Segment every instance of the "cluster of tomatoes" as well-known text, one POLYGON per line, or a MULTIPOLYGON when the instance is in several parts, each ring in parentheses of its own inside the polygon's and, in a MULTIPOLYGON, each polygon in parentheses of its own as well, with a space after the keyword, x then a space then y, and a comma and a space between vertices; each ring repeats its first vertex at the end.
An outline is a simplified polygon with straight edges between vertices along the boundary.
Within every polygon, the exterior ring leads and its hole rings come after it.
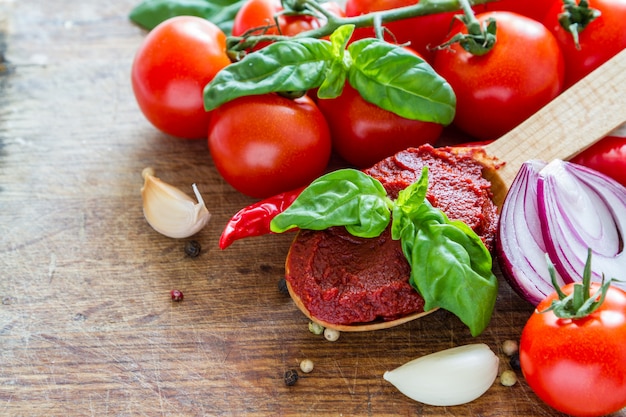
MULTIPOLYGON (((216 167, 227 182, 240 192, 256 198, 266 197, 307 184, 325 171, 333 151, 352 166, 365 167, 408 147, 437 142, 445 127, 436 123, 405 119, 365 101, 348 83, 339 98, 318 100, 313 92, 296 99, 279 95, 249 96, 234 100, 209 113, 204 110, 202 92, 217 72, 231 63, 226 50, 226 35, 208 20, 188 16, 169 19, 152 30, 138 50, 132 69, 132 83, 136 99, 147 119, 163 132, 182 138, 208 138, 210 152, 216 167)), ((497 24, 497 43, 487 55, 475 56, 454 43, 450 48, 434 49, 456 33, 466 31, 464 25, 453 16, 461 12, 440 13, 397 21, 385 25, 387 41, 406 45, 430 64, 452 86, 457 98, 456 115, 453 124, 471 140, 489 140, 497 138, 524 120, 564 90, 626 46, 623 22, 626 18, 626 0, 593 0, 591 6, 602 13, 580 34, 579 48, 557 20, 564 0, 501 0, 474 7, 479 22, 495 17, 497 24)), ((324 21, 311 16, 283 14, 280 0, 248 0, 239 11, 233 25, 233 36, 249 34, 262 27, 263 34, 279 33, 291 35, 323 26, 324 21)), ((589 151, 584 160, 598 168, 612 170, 626 184, 626 140, 589 151), (613 157, 603 157, 608 151, 613 157), (605 163, 611 158, 617 162, 605 163)), ((347 0, 344 9, 334 2, 322 3, 330 12, 340 16, 352 16, 410 5, 415 0, 347 0)), ((375 35, 370 27, 355 30, 353 40, 375 35)))
MULTIPOLYGON (((247 196, 262 198, 305 185, 325 172, 333 151, 351 165, 364 168, 406 147, 437 142, 445 127, 434 123, 405 119, 363 100, 357 91, 347 84, 339 98, 318 100, 314 93, 295 98, 277 94, 246 96, 231 101, 208 113, 203 106, 203 89, 219 71, 232 63, 226 51, 226 34, 206 19, 186 16, 168 19, 150 32, 136 54, 132 69, 132 85, 138 104, 149 121, 165 133, 186 139, 208 138, 209 149, 216 168, 228 183, 247 196)), ((493 140, 520 123, 571 85, 626 47, 626 0, 588 0, 601 14, 580 33, 579 46, 557 21, 565 0, 503 0, 474 7, 479 22, 497 19, 497 44, 487 55, 475 56, 455 44, 445 49, 433 49, 465 29, 452 12, 411 18, 387 24, 385 35, 391 43, 406 44, 449 82, 458 98, 454 125, 471 140, 493 140)), ((573 415, 595 416, 615 411, 624 405, 624 380, 625 294, 612 288, 600 310, 577 322, 535 312, 523 333, 522 354, 527 381, 541 398, 555 408, 573 415), (593 380, 595 385, 587 387, 576 382, 593 380), (529 340, 545 341, 530 345, 529 340), (573 355, 562 354, 573 349, 573 355), (609 363, 610 369, 599 365, 609 363)), ((290 36, 325 24, 314 17, 283 14, 280 0, 248 0, 234 20, 233 35, 249 34, 261 26, 264 34, 282 33, 290 36)), ((607 137, 573 160, 611 176, 626 186, 626 137, 607 137)), ((347 0, 344 10, 335 3, 324 3, 327 10, 341 16, 352 16, 410 5, 416 0, 347 0)), ((354 40, 375 35, 372 29, 362 28, 354 32, 354 40)), ((546 309, 552 300, 548 298, 539 308, 546 309)))

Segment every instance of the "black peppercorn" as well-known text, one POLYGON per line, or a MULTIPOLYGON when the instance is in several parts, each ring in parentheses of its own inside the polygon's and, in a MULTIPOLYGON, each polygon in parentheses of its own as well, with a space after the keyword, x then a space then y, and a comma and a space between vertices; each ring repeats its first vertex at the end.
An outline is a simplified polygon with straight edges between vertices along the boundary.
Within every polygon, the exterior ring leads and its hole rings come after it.
POLYGON ((519 353, 516 353, 512 355, 509 362, 512 369, 517 371, 521 370, 521 367, 519 353))
POLYGON ((299 376, 297 370, 293 369, 286 371, 284 375, 284 381, 287 386, 291 386, 295 385, 299 378, 299 376))
POLYGON ((281 278, 278 282, 278 289, 280 293, 285 295, 289 295, 288 287, 287 286, 286 280, 285 278, 281 278))
POLYGON ((201 250, 201 246, 199 242, 195 240, 185 241, 184 251, 186 255, 193 258, 196 257, 200 254, 201 250))

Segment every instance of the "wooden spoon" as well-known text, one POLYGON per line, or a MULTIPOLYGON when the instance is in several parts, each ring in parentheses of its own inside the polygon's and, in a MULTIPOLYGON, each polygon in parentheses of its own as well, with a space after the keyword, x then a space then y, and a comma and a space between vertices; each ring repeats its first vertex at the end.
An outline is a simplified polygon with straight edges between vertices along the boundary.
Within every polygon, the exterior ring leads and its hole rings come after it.
POLYGON ((524 162, 533 159, 548 161, 555 159, 567 160, 590 146, 626 122, 626 48, 610 60, 564 92, 534 115, 506 134, 483 148, 487 155, 503 162, 504 166, 494 169, 493 161, 490 157, 484 161, 487 168, 483 174, 492 183, 493 201, 500 207, 513 180, 524 162))
POLYGON ((437 308, 427 311, 416 312, 394 320, 388 321, 376 321, 368 323, 344 325, 331 323, 322 320, 312 316, 298 295, 293 291, 291 286, 287 280, 287 286, 289 293, 295 304, 308 318, 326 328, 329 328, 344 332, 349 332, 370 331, 383 329, 400 325, 424 316, 437 310, 437 308))
MULTIPOLYGON (((527 120, 497 140, 482 148, 483 152, 474 148, 457 147, 453 151, 457 153, 468 153, 484 165, 483 176, 492 182, 493 202, 500 207, 513 180, 524 162, 533 159, 549 161, 556 159, 568 159, 590 146, 626 122, 626 49, 567 90, 527 120)), ((288 284, 290 294, 296 305, 307 317, 323 326, 341 331, 369 331, 393 327, 421 317, 434 311, 419 312, 391 321, 349 325, 340 325, 324 322, 312 316, 288 284)))

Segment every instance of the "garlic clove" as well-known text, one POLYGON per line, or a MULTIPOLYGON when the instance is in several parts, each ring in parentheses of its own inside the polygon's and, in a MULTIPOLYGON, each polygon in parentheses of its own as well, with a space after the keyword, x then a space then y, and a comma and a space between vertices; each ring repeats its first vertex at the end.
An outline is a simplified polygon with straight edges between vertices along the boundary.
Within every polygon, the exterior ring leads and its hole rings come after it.
POLYGON ((156 178, 153 168, 146 168, 141 172, 145 182, 141 190, 144 216, 149 224, 159 233, 172 238, 185 238, 193 235, 200 231, 209 221, 210 215, 196 185, 192 186, 197 202, 179 189, 156 178))
POLYGON ((452 406, 468 403, 480 397, 492 386, 498 374, 499 359, 486 344, 480 343, 451 348, 415 359, 393 370, 384 373, 383 378, 392 384, 402 393, 412 399, 426 404, 440 406, 452 406))

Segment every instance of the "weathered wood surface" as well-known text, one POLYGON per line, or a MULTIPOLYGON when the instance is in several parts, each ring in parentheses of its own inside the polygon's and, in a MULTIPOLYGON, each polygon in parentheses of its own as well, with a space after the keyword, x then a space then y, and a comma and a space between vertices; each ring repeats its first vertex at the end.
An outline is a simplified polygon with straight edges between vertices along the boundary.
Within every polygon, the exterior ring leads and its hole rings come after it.
POLYGON ((291 236, 268 236, 238 242, 224 252, 217 249, 217 239, 228 217, 251 200, 233 191, 216 173, 204 141, 181 141, 159 134, 145 120, 134 103, 129 81, 130 64, 144 33, 126 19, 135 1, 0 0, 0 299, 0 416, 126 416, 298 415, 373 416, 560 416, 540 402, 523 381, 510 388, 497 383, 478 401, 458 407, 430 407, 409 400, 382 379, 382 373, 420 355, 471 342, 485 342, 502 356, 501 370, 509 364, 498 348, 505 339, 517 339, 531 310, 503 281, 493 321, 483 335, 474 339, 455 317, 443 311, 393 329, 368 333, 343 334, 334 344, 308 332, 306 319, 277 287, 291 236), (144 221, 140 201, 141 169, 152 165, 163 179, 181 187, 197 182, 213 215, 210 225, 196 237, 204 247, 200 258, 185 257, 182 242, 159 236, 144 221), (286 387, 281 375, 305 358, 313 359, 316 368, 293 387, 286 387), (169 290, 182 289, 186 299, 180 303, 170 302, 169 290))

